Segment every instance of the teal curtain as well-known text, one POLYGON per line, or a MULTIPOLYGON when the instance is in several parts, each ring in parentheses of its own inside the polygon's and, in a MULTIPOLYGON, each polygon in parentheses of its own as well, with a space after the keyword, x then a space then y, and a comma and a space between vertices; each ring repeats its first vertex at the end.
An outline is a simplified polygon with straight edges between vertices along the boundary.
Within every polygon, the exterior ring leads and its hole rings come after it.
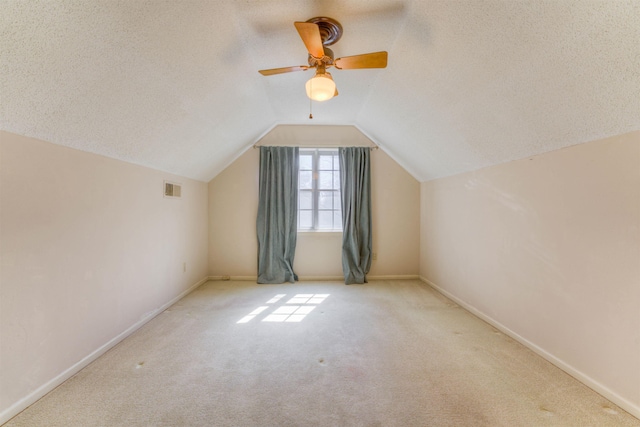
POLYGON ((345 284, 361 284, 367 282, 366 277, 371 265, 372 245, 370 172, 370 149, 366 147, 348 147, 339 149, 343 229, 342 262, 345 284))
POLYGON ((299 151, 298 147, 269 147, 261 146, 260 151, 259 192, 259 202, 257 220, 258 258, 258 283, 271 284, 297 281, 298 277, 293 270, 293 266, 297 237, 297 222, 299 151))

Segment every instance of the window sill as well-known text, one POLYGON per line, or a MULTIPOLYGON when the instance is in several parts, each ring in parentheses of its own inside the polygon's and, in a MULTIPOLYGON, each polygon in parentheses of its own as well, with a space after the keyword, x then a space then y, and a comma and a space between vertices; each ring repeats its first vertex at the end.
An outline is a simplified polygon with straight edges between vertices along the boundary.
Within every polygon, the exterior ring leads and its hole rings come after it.
POLYGON ((297 233, 303 235, 322 235, 329 236, 342 235, 342 230, 298 230, 297 233))

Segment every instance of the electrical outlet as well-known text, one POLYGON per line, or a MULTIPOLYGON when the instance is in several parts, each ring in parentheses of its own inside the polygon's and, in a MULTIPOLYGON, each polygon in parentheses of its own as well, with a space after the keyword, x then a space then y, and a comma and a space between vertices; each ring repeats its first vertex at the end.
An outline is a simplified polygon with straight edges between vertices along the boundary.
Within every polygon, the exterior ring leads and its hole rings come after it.
POLYGON ((372 260, 375 260, 373 261, 377 260, 377 254, 378 253, 374 252, 372 254, 372 260))

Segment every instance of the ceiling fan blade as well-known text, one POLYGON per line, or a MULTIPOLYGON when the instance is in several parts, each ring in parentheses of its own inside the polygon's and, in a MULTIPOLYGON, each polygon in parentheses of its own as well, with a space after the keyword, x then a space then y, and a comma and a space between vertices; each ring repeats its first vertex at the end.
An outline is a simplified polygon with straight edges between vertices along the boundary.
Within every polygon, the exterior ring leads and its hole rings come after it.
POLYGON ((337 69, 352 69, 375 68, 386 68, 387 64, 388 53, 385 51, 377 52, 352 56, 335 59, 334 64, 337 69))
POLYGON ((305 71, 311 67, 307 66, 291 66, 293 67, 289 67, 277 68, 273 69, 259 70, 259 71, 262 75, 266 76, 285 73, 297 71, 305 71))
POLYGON ((293 22, 308 51, 313 57, 320 58, 324 57, 324 49, 318 25, 313 23, 303 22, 293 22))

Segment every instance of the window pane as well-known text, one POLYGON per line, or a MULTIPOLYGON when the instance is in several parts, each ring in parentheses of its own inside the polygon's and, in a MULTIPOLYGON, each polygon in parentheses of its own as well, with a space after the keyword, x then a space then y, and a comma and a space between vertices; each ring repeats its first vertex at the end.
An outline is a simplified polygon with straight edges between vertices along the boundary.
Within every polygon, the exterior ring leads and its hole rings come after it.
POLYGON ((300 170, 311 170, 312 168, 312 155, 302 155, 302 153, 299 157, 299 164, 300 170))
POLYGON ((332 229, 333 227, 333 211, 319 211, 318 214, 318 222, 319 220, 318 228, 323 229, 332 229))
POLYGON ((310 191, 300 191, 299 194, 299 209, 307 209, 311 210, 313 208, 312 201, 312 192, 310 191))
POLYGON ((334 213, 334 229, 342 229, 342 218, 341 211, 337 210, 339 211, 333 211, 334 213))
POLYGON ((317 149, 300 149, 299 155, 300 167, 299 179, 298 226, 300 230, 342 230, 342 225, 340 205, 341 205, 339 162, 339 153, 337 149, 321 148, 317 149))
POLYGON ((331 170, 333 169, 332 164, 332 158, 333 156, 324 155, 320 155, 319 158, 319 170, 331 170))
POLYGON ((299 188, 302 189, 312 189, 312 172, 310 171, 300 171, 299 182, 299 188))
POLYGON ((333 172, 329 171, 320 171, 319 174, 319 189, 332 189, 333 187, 333 181, 332 183, 333 176, 333 172))
POLYGON ((312 211, 300 210, 299 213, 299 228, 304 229, 311 229, 312 227, 312 211))
POLYGON ((319 193, 318 204, 319 209, 329 209, 329 210, 333 209, 332 200, 333 202, 333 191, 320 191, 319 193))
POLYGON ((337 190, 341 189, 340 188, 340 172, 333 172, 333 188, 337 190))

